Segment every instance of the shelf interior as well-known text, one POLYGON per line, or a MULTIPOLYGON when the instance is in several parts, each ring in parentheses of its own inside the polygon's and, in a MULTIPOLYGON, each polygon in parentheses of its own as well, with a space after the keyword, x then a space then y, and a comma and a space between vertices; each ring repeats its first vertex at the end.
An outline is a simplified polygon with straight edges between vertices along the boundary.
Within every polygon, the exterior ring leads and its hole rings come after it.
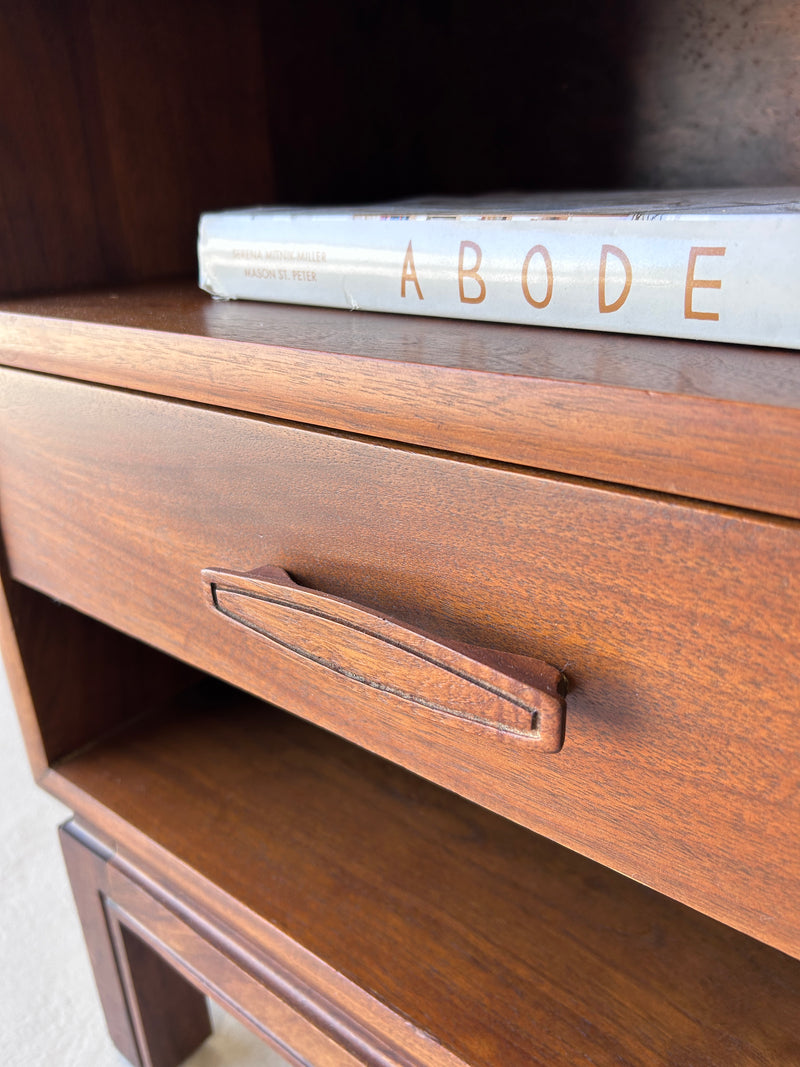
POLYGON ((340 739, 213 680, 193 685, 164 709, 59 763, 57 773, 250 909, 473 1065, 574 1064, 586 1055, 594 1064, 794 1062, 800 1060, 796 1013, 800 982, 798 962, 440 789, 340 739))
POLYGON ((95 2, 34 0, 0 18, 0 56, 7 155, 0 179, 0 292, 19 293, 158 278, 193 269, 197 215, 203 210, 275 202, 295 204, 365 203, 403 197, 478 194, 493 190, 641 189, 787 185, 797 182, 800 12, 789 0, 763 0, 732 12, 726 0, 616 0, 604 5, 578 0, 566 5, 501 3, 488 12, 475 0, 457 5, 413 0, 398 9, 345 1, 335 6, 310 0, 286 6, 262 0, 203 6, 186 0, 141 0, 129 11, 95 2), (37 71, 35 98, 31 94, 30 71, 37 71))

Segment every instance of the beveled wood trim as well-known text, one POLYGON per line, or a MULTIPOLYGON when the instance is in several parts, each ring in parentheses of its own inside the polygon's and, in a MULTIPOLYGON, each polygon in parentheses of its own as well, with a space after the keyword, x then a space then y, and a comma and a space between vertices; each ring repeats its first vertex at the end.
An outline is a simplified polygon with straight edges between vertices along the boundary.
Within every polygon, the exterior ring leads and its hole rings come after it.
POLYGON ((135 1067, 144 1067, 144 1061, 129 1009, 127 993, 122 978, 116 951, 111 939, 103 904, 103 895, 107 882, 107 862, 111 854, 110 850, 83 833, 72 821, 59 828, 59 838, 65 864, 109 1034, 115 1046, 135 1067))
POLYGON ((210 1019, 203 995, 147 945, 127 930, 108 897, 111 853, 98 839, 72 821, 59 828, 59 836, 101 1003, 111 1038, 121 1053, 137 1067, 177 1067, 211 1034, 210 1019))
POLYGON ((157 952, 119 912, 110 898, 104 895, 103 903, 106 920, 116 956, 134 1030, 143 1053, 143 1067, 178 1067, 211 1035, 211 1024, 204 992, 189 981, 164 955, 157 952))
MULTIPOLYGON (((247 1026, 291 1063, 303 1067, 426 1067, 434 1061, 427 1056, 421 1060, 387 1044, 379 1035, 368 1033, 335 1008, 320 991, 311 989, 279 962, 255 956, 208 924, 181 902, 170 897, 152 883, 148 888, 159 895, 153 896, 143 888, 133 867, 118 865, 109 870, 110 909, 122 929, 131 931, 180 973, 247 1026)), ((449 1067, 459 1067, 463 1061, 447 1056, 449 1067)))
POLYGON ((74 808, 91 814, 92 826, 77 820, 69 824, 74 835, 93 841, 98 852, 106 851, 103 885, 106 911, 163 957, 169 965, 298 1067, 450 1067, 464 1067, 464 1061, 278 929, 236 900, 53 771, 48 773, 45 788, 74 808))
POLYGON ((709 343, 306 308, 213 301, 189 283, 0 304, 0 363, 342 430, 800 518, 800 356, 796 353, 709 343))

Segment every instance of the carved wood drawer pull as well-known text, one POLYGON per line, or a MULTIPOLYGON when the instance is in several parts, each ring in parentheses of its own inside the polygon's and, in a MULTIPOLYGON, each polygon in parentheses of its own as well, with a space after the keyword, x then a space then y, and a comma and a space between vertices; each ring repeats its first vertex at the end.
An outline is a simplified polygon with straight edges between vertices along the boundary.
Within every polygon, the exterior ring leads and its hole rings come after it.
POLYGON ((532 658, 464 644, 441 641, 368 608, 297 584, 279 567, 266 567, 245 573, 206 568, 202 575, 210 605, 217 611, 256 632, 273 645, 322 666, 339 675, 416 705, 524 739, 540 752, 557 752, 563 744, 565 701, 561 694, 562 676, 556 668, 532 658))

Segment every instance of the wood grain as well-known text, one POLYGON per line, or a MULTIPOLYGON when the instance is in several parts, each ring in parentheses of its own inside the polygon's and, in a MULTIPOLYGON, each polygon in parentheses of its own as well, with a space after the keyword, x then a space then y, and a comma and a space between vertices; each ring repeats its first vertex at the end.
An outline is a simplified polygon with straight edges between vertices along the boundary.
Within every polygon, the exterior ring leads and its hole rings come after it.
MULTIPOLYGON (((101 819, 105 833, 123 829, 121 855, 136 878, 136 853, 123 824, 134 825, 169 858, 169 873, 158 873, 156 893, 175 914, 274 990, 276 969, 284 968, 284 1002, 314 1013, 325 999, 334 1016, 342 1004, 342 978, 350 980, 464 1062, 480 1067, 576 1064, 584 1055, 598 1065, 657 1063, 792 1063, 800 1054, 795 1023, 800 964, 308 725, 235 693, 213 688, 190 694, 173 716, 159 716, 61 766, 59 774, 101 819), (309 979, 310 970, 293 970, 300 952, 312 953, 332 970, 309 979), (201 920, 212 906, 216 932, 201 920), (209 883, 224 896, 206 894, 209 883)), ((199 971, 214 983, 227 974, 208 952, 199 971)))
MULTIPOLYGON (((795 353, 519 328, 211 302, 183 284, 5 303, 0 312, 0 364, 328 428, 328 435, 64 384, 0 379, 0 521, 11 559, 0 558, 0 635, 33 768, 51 790, 103 829, 110 849, 78 864, 77 886, 125 1052, 137 1054, 117 959, 138 961, 150 994, 169 965, 232 1007, 299 1064, 532 1065, 797 1063, 797 963, 309 727, 242 698, 197 697, 172 717, 163 710, 186 661, 211 669, 788 950, 798 953, 798 523, 800 516, 800 357, 795 353), (388 697, 373 702, 230 637, 202 613, 200 567, 245 568, 273 561, 302 581, 456 640, 538 655, 566 668, 573 680, 568 745, 548 770, 400 715, 388 697), (452 454, 404 451, 383 440, 452 454), (152 719, 113 736, 149 709, 152 719), (502 464, 558 473, 561 481, 502 464), (166 664, 144 641, 173 654, 166 664)), ((800 181, 800 7, 785 0, 538 5, 401 5, 143 0, 132 7, 103 0, 0 2, 0 292, 19 295, 191 273, 198 212, 281 197, 290 202, 526 188, 796 184, 800 181)))
POLYGON ((189 983, 125 923, 124 918, 104 901, 106 917, 126 990, 128 1007, 143 1055, 143 1067, 178 1067, 210 1036, 211 1028, 208 1007, 202 992, 189 983))
POLYGON ((800 518, 800 356, 794 352, 591 333, 212 300, 189 285, 168 285, 5 303, 0 308, 0 363, 390 439, 800 518))
POLYGON ((137 1067, 142 1067, 139 1045, 129 1014, 126 994, 107 924, 101 893, 105 887, 105 862, 110 852, 87 851, 76 836, 61 827, 59 834, 64 859, 106 1022, 111 1039, 124 1057, 137 1067))
POLYGON ((198 675, 191 667, 73 610, 15 581, 6 582, 9 607, 28 689, 35 707, 36 732, 44 749, 44 763, 36 768, 40 775, 45 766, 119 728, 129 720, 161 705, 198 675), (138 685, 131 685, 130 678, 138 678, 138 685))
POLYGON ((6 370, 1 379, 8 404, 0 428, 0 494, 3 531, 13 576, 157 647, 314 720, 467 796, 790 952, 800 951, 795 901, 800 881, 796 836, 800 822, 796 712, 800 675, 797 617, 800 536, 796 523, 488 465, 387 446, 6 370), (200 571, 209 565, 244 571, 269 559, 303 584, 385 613, 442 638, 535 657, 564 669, 572 682, 566 744, 560 755, 520 762, 514 749, 465 721, 445 727, 422 707, 412 716, 402 702, 317 666, 265 648, 259 634, 231 633, 229 620, 207 609, 200 571))
POLYGON ((69 877, 110 1035, 120 1052, 136 1067, 177 1067, 210 1035, 210 1021, 204 997, 161 958, 123 926, 107 903, 109 852, 70 823, 60 829, 59 835, 69 877))
POLYGON ((359 605, 298 585, 279 567, 264 567, 243 574, 209 569, 202 571, 209 607, 230 619, 233 624, 255 631, 273 646, 380 692, 388 691, 408 704, 411 715, 417 706, 482 725, 488 731, 498 730, 537 752, 554 753, 563 745, 566 680, 557 669, 535 658, 511 655, 482 647, 445 642, 359 605))
POLYGON ((459 1067, 464 1063, 436 1040, 325 963, 262 918, 248 914, 259 930, 252 940, 230 911, 205 897, 198 911, 197 903, 206 887, 201 876, 195 873, 195 893, 173 892, 169 877, 157 884, 118 852, 107 862, 108 906, 122 924, 187 977, 297 1067, 354 1067, 366 1064, 375 1067, 459 1067))
POLYGON ((0 293, 14 293, 185 274, 194 268, 197 217, 203 209, 270 200, 274 190, 265 87, 262 78, 260 4, 246 0, 225 11, 214 3, 177 0, 143 0, 134 6, 110 4, 104 0, 33 0, 28 4, 0 3, 0 91, 4 152, 0 183, 0 293))
MULTIPOLYGON (((108 872, 113 898, 109 895, 108 910, 124 931, 133 931, 140 944, 164 957, 175 970, 190 977, 196 985, 281 1054, 282 1060, 297 1067, 364 1067, 393 1067, 398 1058, 385 1053, 388 1043, 384 1035, 359 1032, 352 1020, 334 1028, 336 1039, 320 1027, 307 988, 293 988, 271 968, 254 964, 249 954, 240 950, 232 952, 230 942, 211 931, 195 912, 187 923, 180 919, 188 914, 184 902, 168 898, 170 905, 181 912, 181 918, 162 904, 166 894, 157 891, 156 899, 140 888, 138 882, 120 873, 118 861, 112 860, 108 872)), ((425 1058, 416 1060, 404 1046, 400 1061, 408 1067, 438 1067, 443 1060, 447 1067, 458 1067, 462 1063, 445 1054, 428 1039, 425 1058)), ((384 1022, 391 1013, 383 1011, 384 1022)))

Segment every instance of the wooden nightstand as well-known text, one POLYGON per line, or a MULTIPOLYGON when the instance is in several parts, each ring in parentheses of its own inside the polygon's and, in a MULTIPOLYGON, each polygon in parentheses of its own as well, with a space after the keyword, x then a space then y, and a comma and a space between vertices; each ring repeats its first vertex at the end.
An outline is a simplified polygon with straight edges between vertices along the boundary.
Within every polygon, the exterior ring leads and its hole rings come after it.
MULTIPOLYGON (((800 579, 800 359, 795 352, 263 305, 214 303, 188 282, 141 282, 185 265, 182 214, 143 261, 135 220, 159 227, 158 190, 131 177, 133 127, 123 122, 131 81, 150 62, 161 75, 149 92, 183 114, 178 160, 208 142, 189 90, 197 51, 226 57, 224 106, 248 86, 251 118, 265 86, 232 58, 241 44, 261 71, 251 35, 264 11, 245 3, 228 13, 146 4, 135 27, 96 7, 55 27, 52 12, 19 28, 30 53, 72 42, 66 66, 111 88, 85 119, 89 170, 106 178, 92 200, 100 245, 82 244, 79 270, 54 253, 11 257, 0 316, 0 521, 3 543, 3 650, 36 777, 76 813, 61 836, 110 1032, 130 1061, 160 1067, 178 1063, 208 1032, 204 995, 213 996, 297 1064, 449 1065, 798 1063, 800 743, 796 728, 800 679, 797 608, 800 579), (127 58, 115 72, 99 42, 113 40, 127 58)), ((215 191, 184 178, 193 198, 245 197, 266 156, 215 191)), ((27 232, 45 234, 43 206, 52 176, 42 168, 27 232)), ((176 201, 182 170, 173 159, 159 188, 176 201)), ((60 76, 53 57, 54 84, 93 100, 91 86, 60 76)), ((247 144, 246 125, 226 129, 231 151, 247 144)), ((143 141, 169 161, 162 127, 143 141)), ((27 160, 39 134, 25 117, 27 160)))

